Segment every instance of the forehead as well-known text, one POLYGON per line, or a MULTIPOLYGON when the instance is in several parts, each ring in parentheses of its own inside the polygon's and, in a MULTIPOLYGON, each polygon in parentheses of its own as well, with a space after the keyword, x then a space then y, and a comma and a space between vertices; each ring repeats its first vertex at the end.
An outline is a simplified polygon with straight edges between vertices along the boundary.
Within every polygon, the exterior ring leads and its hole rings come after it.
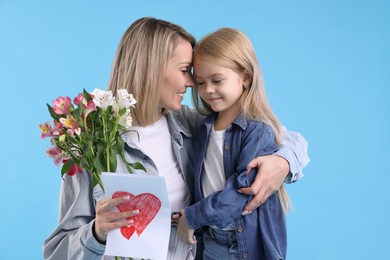
POLYGON ((195 58, 194 61, 194 75, 195 77, 204 78, 210 78, 218 76, 226 76, 239 75, 239 72, 231 69, 227 67, 220 64, 219 64, 199 58, 195 58))
POLYGON ((192 61, 193 53, 191 44, 187 41, 183 39, 178 39, 175 47, 172 53, 171 59, 169 59, 176 62, 185 63, 192 63, 192 61))

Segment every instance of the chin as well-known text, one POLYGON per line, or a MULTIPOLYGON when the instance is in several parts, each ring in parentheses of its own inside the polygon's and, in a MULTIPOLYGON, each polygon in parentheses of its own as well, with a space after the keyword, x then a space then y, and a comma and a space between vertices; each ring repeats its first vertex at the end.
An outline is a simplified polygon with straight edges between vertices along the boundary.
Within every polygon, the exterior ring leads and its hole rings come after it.
POLYGON ((176 111, 180 110, 181 106, 181 104, 177 104, 179 105, 173 105, 166 109, 172 111, 176 111))

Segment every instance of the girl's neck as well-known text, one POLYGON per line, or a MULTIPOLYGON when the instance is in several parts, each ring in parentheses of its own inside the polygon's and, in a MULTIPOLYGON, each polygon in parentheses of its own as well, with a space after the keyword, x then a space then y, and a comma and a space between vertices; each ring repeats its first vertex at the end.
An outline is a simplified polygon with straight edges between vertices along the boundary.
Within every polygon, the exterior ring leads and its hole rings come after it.
POLYGON ((239 114, 241 110, 240 108, 241 107, 236 105, 224 111, 218 113, 217 117, 214 123, 214 127, 215 131, 219 131, 224 130, 232 123, 239 114))

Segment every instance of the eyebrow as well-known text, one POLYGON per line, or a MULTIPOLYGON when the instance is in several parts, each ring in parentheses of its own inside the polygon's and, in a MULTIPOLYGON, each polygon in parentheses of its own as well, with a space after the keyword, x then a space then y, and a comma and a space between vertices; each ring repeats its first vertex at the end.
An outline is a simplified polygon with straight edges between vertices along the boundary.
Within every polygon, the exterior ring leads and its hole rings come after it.
MULTIPOLYGON (((216 73, 211 75, 208 77, 210 78, 218 76, 222 76, 224 75, 220 73, 216 73)), ((194 76, 196 77, 200 77, 196 75, 196 72, 194 76)))
POLYGON ((192 62, 191 61, 188 61, 184 62, 180 62, 179 65, 192 65, 192 62))

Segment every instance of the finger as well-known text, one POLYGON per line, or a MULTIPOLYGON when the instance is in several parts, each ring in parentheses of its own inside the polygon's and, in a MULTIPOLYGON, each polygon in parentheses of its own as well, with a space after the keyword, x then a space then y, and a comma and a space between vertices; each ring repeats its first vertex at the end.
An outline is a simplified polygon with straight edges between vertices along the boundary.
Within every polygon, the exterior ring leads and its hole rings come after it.
POLYGON ((248 164, 247 169, 246 175, 249 174, 250 171, 254 168, 260 167, 262 163, 262 158, 260 157, 258 158, 256 158, 252 159, 250 163, 248 164))
POLYGON ((252 199, 246 206, 243 211, 243 213, 246 212, 250 212, 254 210, 262 204, 264 200, 263 200, 265 193, 264 193, 265 191, 264 190, 260 190, 252 199))
POLYGON ((257 193, 250 187, 244 187, 242 188, 241 188, 237 191, 240 193, 246 194, 249 195, 253 195, 257 193))
POLYGON ((193 230, 189 230, 189 232, 187 234, 187 243, 191 245, 196 244, 197 242, 196 238, 194 234, 193 230))
POLYGON ((130 200, 130 196, 125 196, 123 197, 111 199, 103 199, 98 201, 96 205, 96 209, 97 213, 102 213, 106 211, 110 211, 114 208, 118 206, 120 204, 128 202, 130 200))
POLYGON ((108 220, 108 222, 116 221, 126 219, 130 219, 130 218, 139 214, 139 210, 137 209, 135 210, 120 212, 115 212, 110 214, 107 220, 108 220))
POLYGON ((257 174, 254 181, 250 187, 244 187, 239 189, 239 192, 249 195, 254 195, 258 193, 262 186, 263 181, 262 174, 257 174))
POLYGON ((171 215, 171 220, 174 222, 178 222, 180 219, 181 215, 178 213, 174 214, 171 215))
POLYGON ((130 201, 130 197, 131 196, 127 195, 123 197, 120 197, 108 200, 107 205, 107 207, 113 208, 123 203, 126 203, 130 201))
POLYGON ((132 219, 128 220, 127 219, 123 219, 113 222, 105 223, 104 228, 104 229, 106 232, 107 233, 112 230, 119 228, 131 226, 134 222, 132 219))

